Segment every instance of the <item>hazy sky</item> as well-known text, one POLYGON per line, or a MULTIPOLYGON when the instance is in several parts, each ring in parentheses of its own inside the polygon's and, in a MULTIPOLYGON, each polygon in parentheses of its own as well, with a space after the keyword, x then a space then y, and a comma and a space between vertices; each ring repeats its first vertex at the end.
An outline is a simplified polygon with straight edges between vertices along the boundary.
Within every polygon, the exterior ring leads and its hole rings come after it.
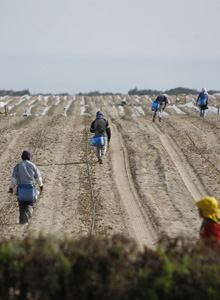
POLYGON ((131 88, 164 90, 181 86, 200 90, 204 85, 208 89, 220 90, 220 0, 0 0, 0 9, 1 13, 0 24, 0 89, 9 89, 18 90, 29 89, 31 93, 56 93, 67 92, 71 94, 94 91, 127 93, 131 88))

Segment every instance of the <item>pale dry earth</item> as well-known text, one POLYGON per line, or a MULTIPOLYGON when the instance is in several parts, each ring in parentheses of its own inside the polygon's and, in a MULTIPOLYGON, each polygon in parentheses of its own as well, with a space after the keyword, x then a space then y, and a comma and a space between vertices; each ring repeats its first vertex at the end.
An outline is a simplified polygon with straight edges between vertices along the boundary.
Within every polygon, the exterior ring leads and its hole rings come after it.
POLYGON ((152 123, 151 101, 156 97, 119 95, 90 97, 76 96, 31 96, 1 98, 9 106, 8 116, 0 115, 0 178, 1 182, 0 205, 0 233, 2 238, 9 238, 13 236, 20 236, 46 234, 66 235, 75 239, 91 234, 100 235, 109 237, 115 234, 122 234, 136 241, 137 246, 141 249, 145 246, 155 249, 160 238, 167 236, 174 238, 179 235, 198 240, 200 221, 195 202, 208 195, 220 198, 220 146, 220 116, 217 112, 220 96, 210 97, 210 111, 204 119, 199 116, 198 108, 195 104, 196 96, 188 96, 186 101, 189 106, 172 96, 161 123, 152 123), (24 149, 29 149, 32 154, 32 160, 40 169, 44 183, 44 191, 39 197, 35 206, 34 215, 28 225, 18 225, 18 208, 16 197, 8 194, 13 167, 21 160, 21 154, 24 149), (98 109, 102 110, 111 127, 112 137, 103 165, 99 165, 95 156, 95 148, 87 143, 88 138, 91 139, 92 134, 88 131, 98 109), (127 105, 121 107, 121 102, 126 97, 127 105))

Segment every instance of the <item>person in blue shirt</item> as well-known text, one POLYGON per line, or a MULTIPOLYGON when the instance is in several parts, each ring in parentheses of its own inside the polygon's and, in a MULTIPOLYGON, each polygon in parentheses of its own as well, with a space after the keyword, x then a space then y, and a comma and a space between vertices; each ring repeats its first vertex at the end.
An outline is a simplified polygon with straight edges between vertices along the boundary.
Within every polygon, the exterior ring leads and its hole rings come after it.
POLYGON ((206 113, 206 111, 208 108, 208 95, 207 90, 206 88, 202 88, 202 90, 199 94, 197 100, 198 105, 199 103, 200 109, 200 115, 201 117, 205 117, 206 113))

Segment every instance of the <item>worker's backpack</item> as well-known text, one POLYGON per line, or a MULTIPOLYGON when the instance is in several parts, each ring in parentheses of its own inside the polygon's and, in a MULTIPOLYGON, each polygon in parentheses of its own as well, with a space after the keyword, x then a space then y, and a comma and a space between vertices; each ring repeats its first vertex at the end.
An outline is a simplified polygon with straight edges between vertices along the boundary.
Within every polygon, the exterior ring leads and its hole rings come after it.
POLYGON ((152 111, 153 111, 157 110, 160 106, 160 101, 155 100, 152 104, 152 111))

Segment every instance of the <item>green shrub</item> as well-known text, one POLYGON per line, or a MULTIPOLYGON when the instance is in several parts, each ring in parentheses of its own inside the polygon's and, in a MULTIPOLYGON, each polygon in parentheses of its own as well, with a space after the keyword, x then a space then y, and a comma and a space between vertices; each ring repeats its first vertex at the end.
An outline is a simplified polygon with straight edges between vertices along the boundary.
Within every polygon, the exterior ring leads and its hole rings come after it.
POLYGON ((151 299, 156 300, 171 299, 219 299, 220 281, 220 264, 219 249, 214 251, 206 248, 202 245, 195 245, 178 240, 161 243, 156 251, 145 248, 143 252, 138 251, 135 244, 122 236, 116 236, 110 239, 92 236, 73 241, 69 238, 59 239, 53 236, 45 237, 41 236, 37 238, 27 237, 23 239, 0 240, 0 300, 19 299, 51 299, 55 300, 76 299, 134 300, 151 299))

